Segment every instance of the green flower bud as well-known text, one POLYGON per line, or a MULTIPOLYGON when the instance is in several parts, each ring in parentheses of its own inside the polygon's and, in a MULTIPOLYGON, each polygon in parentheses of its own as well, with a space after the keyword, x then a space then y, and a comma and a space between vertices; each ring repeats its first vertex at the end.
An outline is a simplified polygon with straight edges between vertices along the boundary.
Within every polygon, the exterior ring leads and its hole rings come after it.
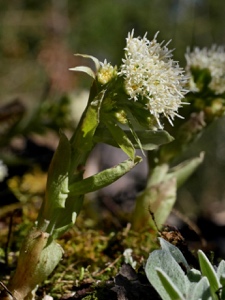
POLYGON ((115 116, 118 122, 120 122, 122 124, 126 124, 128 123, 127 116, 124 110, 121 110, 117 112, 116 111, 115 116))

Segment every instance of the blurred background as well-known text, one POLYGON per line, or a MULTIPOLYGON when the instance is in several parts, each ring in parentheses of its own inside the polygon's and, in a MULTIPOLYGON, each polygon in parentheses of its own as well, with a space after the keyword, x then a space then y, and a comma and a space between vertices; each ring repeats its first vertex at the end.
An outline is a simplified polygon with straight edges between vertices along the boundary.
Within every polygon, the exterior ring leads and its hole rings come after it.
POLYGON ((184 54, 188 46, 197 45, 201 47, 213 44, 224 44, 225 36, 224 32, 225 24, 224 16, 225 4, 222 0, 144 0, 139 1, 131 0, 101 0, 97 1, 59 0, 46 1, 30 0, 0 1, 0 44, 1 66, 0 71, 1 87, 0 91, 1 101, 14 96, 22 95, 37 100, 41 97, 47 81, 51 80, 52 89, 62 92, 67 92, 76 88, 75 75, 67 70, 77 63, 72 53, 87 53, 95 56, 102 60, 106 58, 113 64, 120 64, 127 33, 134 28, 136 35, 144 35, 146 31, 150 40, 157 31, 161 31, 157 39, 167 41, 172 39, 170 48, 175 48, 174 57, 185 66, 184 54))
MULTIPOLYGON (((68 69, 82 63, 88 64, 72 54, 77 53, 83 53, 92 55, 103 61, 105 58, 113 64, 120 64, 127 35, 134 27, 136 36, 143 36, 147 31, 149 40, 159 31, 158 41, 167 41, 171 39, 170 48, 174 50, 174 59, 180 61, 181 66, 185 67, 185 53, 188 46, 210 47, 214 44, 221 45, 225 44, 225 0, 101 0, 95 1, 81 0, 54 0, 50 1, 28 0, 15 0, 13 1, 0 1, 0 135, 1 158, 9 167, 8 180, 11 176, 24 174, 29 166, 36 162, 41 163, 41 169, 46 170, 55 147, 59 128, 70 131, 76 124, 87 100, 87 91, 91 82, 87 76, 68 71, 68 69), (24 169, 14 167, 26 164, 24 169), (24 162, 18 161, 19 157, 24 162)), ((204 134, 183 156, 188 157, 197 155, 202 151, 206 152, 204 164, 200 167, 196 173, 179 192, 176 207, 187 216, 194 217, 198 215, 210 216, 225 226, 225 119, 220 119, 209 128, 204 134)), ((143 187, 147 169, 142 165, 135 174, 133 181, 138 186, 137 177, 143 179, 143 187)), ((5 193, 1 195, 0 203, 10 202, 5 193)), ((112 165, 114 159, 112 154, 109 162, 106 158, 102 163, 112 165)), ((94 162, 98 162, 99 158, 96 151, 94 162)), ((122 183, 122 188, 126 192, 127 184, 122 183)), ((16 186, 15 181, 11 181, 11 186, 16 186)))

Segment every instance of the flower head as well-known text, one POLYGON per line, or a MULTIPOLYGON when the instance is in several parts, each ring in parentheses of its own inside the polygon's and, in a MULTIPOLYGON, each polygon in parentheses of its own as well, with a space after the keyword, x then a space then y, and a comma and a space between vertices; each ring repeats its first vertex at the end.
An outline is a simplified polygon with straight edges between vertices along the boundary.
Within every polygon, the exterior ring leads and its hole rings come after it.
POLYGON ((143 38, 133 38, 134 30, 128 34, 125 54, 119 75, 124 77, 125 83, 125 89, 131 100, 138 101, 141 99, 147 99, 146 107, 150 112, 155 117, 160 128, 162 128, 160 121, 160 115, 165 115, 171 123, 175 115, 179 116, 177 112, 182 103, 181 101, 187 91, 184 89, 187 79, 183 74, 184 71, 179 66, 177 62, 172 59, 172 51, 167 48, 169 42, 164 45, 156 40, 158 34, 157 32, 152 41, 149 41, 146 37, 146 33, 143 38))
POLYGON ((98 82, 104 85, 105 84, 107 84, 112 78, 116 76, 116 67, 114 67, 109 63, 107 63, 107 60, 104 60, 104 63, 100 62, 100 66, 97 73, 98 82))
MULTIPOLYGON (((187 61, 187 71, 191 73, 192 68, 204 69, 208 69, 211 75, 211 80, 209 84, 209 88, 214 91, 217 95, 225 92, 225 54, 224 49, 225 48, 213 45, 210 49, 205 48, 201 49, 197 48, 199 47, 194 48, 193 53, 188 50, 185 56, 187 61)), ((191 78, 191 89, 194 91, 198 91, 198 87, 196 85, 193 81, 193 78, 191 78)))

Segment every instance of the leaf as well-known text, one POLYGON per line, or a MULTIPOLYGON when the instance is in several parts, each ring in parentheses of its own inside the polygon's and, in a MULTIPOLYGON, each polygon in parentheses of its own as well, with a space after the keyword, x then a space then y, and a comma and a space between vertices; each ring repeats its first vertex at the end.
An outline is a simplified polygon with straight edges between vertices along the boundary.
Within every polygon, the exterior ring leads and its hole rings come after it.
MULTIPOLYGON (((136 129, 135 133, 140 142, 142 149, 148 151, 148 150, 152 150, 157 148, 161 145, 173 141, 172 135, 171 137, 168 132, 161 130, 154 131, 152 130, 145 130, 141 131, 136 129)), ((98 142, 103 142, 110 145, 117 147, 118 147, 118 145, 115 141, 113 137, 111 136, 106 128, 98 128, 96 132, 95 141, 98 142)), ((140 148, 139 142, 135 139, 132 133, 125 129, 124 130, 124 131, 129 139, 132 143, 135 148, 138 149, 140 148)))
POLYGON ((72 168, 72 172, 74 171, 73 166, 77 167, 77 161, 76 161, 79 156, 85 156, 78 164, 85 164, 86 160, 86 156, 93 147, 95 142, 93 138, 95 134, 96 128, 98 127, 100 120, 100 111, 103 99, 105 94, 105 90, 103 90, 95 96, 93 100, 91 100, 86 109, 78 126, 79 130, 75 132, 70 141, 73 153, 72 168))
POLYGON ((136 203, 134 215, 133 220, 133 225, 136 230, 144 226, 149 223, 152 228, 155 228, 155 223, 157 224, 159 228, 164 224, 172 209, 176 200, 177 188, 187 180, 196 169, 202 162, 204 157, 202 152, 199 157, 192 159, 186 161, 173 168, 169 169, 169 165, 165 164, 158 165, 152 170, 151 170, 145 190, 138 196, 136 203), (154 215, 156 221, 154 221, 149 213, 149 208, 154 215))
POLYGON ((63 252, 64 252, 60 245, 58 244, 53 240, 42 250, 39 262, 38 263, 35 270, 36 276, 38 275, 37 285, 38 284, 42 282, 51 274, 62 258, 63 252))
POLYGON ((82 124, 82 128, 83 136, 84 138, 88 136, 94 137, 93 136, 97 127, 99 123, 99 115, 102 102, 103 98, 104 98, 105 90, 102 90, 90 103, 86 111, 84 119, 82 124))
POLYGON ((221 298, 221 299, 225 299, 225 275, 221 275, 220 280, 220 282, 222 286, 220 294, 221 298))
POLYGON ((138 147, 134 147, 136 146, 133 147, 140 149, 141 150, 143 155, 145 155, 143 150, 141 142, 137 134, 132 125, 132 124, 129 120, 128 118, 128 123, 130 130, 131 133, 133 137, 135 142, 136 142, 138 147))
POLYGON ((71 159, 71 151, 70 144, 66 136, 61 132, 60 137, 59 144, 55 152, 49 168, 48 175, 46 190, 46 196, 42 205, 39 216, 39 223, 41 223, 45 220, 51 220, 54 218, 55 212, 57 209, 65 207, 65 202, 69 192, 68 185, 69 180, 68 175, 71 159))
MULTIPOLYGON (((171 280, 164 271, 159 268, 156 268, 156 271, 160 280, 162 284, 169 296, 171 300, 185 300, 183 296, 180 292, 178 288, 175 286, 171 280)), ((164 300, 164 298, 162 299, 164 300)))
POLYGON ((138 195, 136 202, 135 211, 134 211, 132 224, 134 229, 138 230, 148 225, 152 228, 155 228, 155 222, 159 228, 163 225, 169 215, 176 200, 176 195, 177 191, 176 186, 176 178, 167 178, 168 165, 164 164, 158 166, 153 169, 151 175, 148 179, 147 185, 144 191, 138 195), (154 215, 154 221, 149 212, 149 208, 154 215))
POLYGON ((220 283, 222 286, 220 294, 220 299, 225 299, 225 261, 223 260, 221 260, 218 266, 217 271, 217 276, 220 282, 220 283))
POLYGON ((150 175, 145 189, 137 198, 133 220, 133 227, 137 230, 144 226, 148 223, 153 228, 155 228, 155 222, 159 228, 164 224, 172 209, 176 200, 177 188, 179 186, 191 175, 203 160, 203 153, 201 156, 187 161, 171 169, 170 170, 168 164, 162 164, 157 166, 152 170, 150 175), (154 221, 149 213, 149 208, 154 215, 155 220, 154 221))
POLYGON ((202 277, 198 282, 190 285, 190 288, 187 297, 188 300, 212 300, 211 294, 210 292, 210 288, 208 279, 206 277, 202 277))
POLYGON ((187 272, 190 271, 190 268, 185 258, 180 250, 175 246, 164 239, 163 238, 159 238, 160 243, 162 250, 164 250, 170 253, 173 258, 175 259, 178 264, 182 263, 185 267, 187 270, 187 272))
POLYGON ((81 209, 83 202, 83 198, 84 194, 97 190, 112 183, 128 172, 137 164, 142 160, 140 157, 135 157, 134 161, 130 160, 130 159, 121 163, 116 166, 109 169, 103 171, 95 175, 77 182, 72 183, 69 187, 70 192, 66 201, 65 208, 60 210, 57 212, 60 217, 57 218, 54 226, 54 230, 52 234, 53 238, 57 238, 63 233, 71 227, 75 222, 76 217, 79 213, 81 209))
POLYGON ((223 260, 221 260, 218 266, 217 271, 217 276, 219 280, 220 280, 220 279, 222 275, 225 276, 225 261, 223 260))
POLYGON ((189 286, 189 282, 182 269, 180 266, 168 250, 163 249, 161 250, 156 250, 151 253, 150 254, 145 267, 145 271, 148 279, 153 286, 157 291, 163 300, 171 300, 167 290, 162 284, 161 280, 160 280, 158 275, 156 269, 157 268, 161 269, 170 279, 173 284, 179 291, 181 295, 186 295, 189 286))
POLYGON ((170 169, 168 175, 166 176, 173 178, 171 177, 176 177, 177 183, 177 188, 181 186, 195 171, 203 161, 204 157, 204 153, 202 152, 199 157, 198 157, 191 159, 185 161, 175 167, 170 169))
POLYGON ((155 222, 159 228, 164 224, 170 213, 173 207, 176 200, 176 183, 175 179, 170 179, 157 184, 146 188, 143 193, 140 194, 137 199, 136 204, 132 226, 137 230, 148 224, 151 228, 155 228, 155 222), (154 222, 149 212, 149 208, 154 215, 154 222))
MULTIPOLYGON (((74 71, 78 71, 83 72, 87 74, 93 78, 94 80, 96 76, 96 72, 93 71, 90 67, 84 66, 76 66, 78 67, 71 68, 68 70, 74 71)), ((94 63, 95 65, 96 71, 98 71, 100 67, 100 63, 98 59, 93 56, 89 55, 81 54, 75 54, 75 56, 80 56, 82 57, 91 59, 94 63)))
MULTIPOLYGON (((162 130, 153 131, 155 130, 146 130, 142 131, 136 131, 136 133, 141 143, 143 150, 152 150, 158 148, 158 146, 168 143, 172 142, 173 141, 173 137, 166 131, 162 130)), ((132 136, 131 139, 131 140, 134 144, 135 148, 139 148, 139 146, 136 142, 132 140, 132 136)), ((128 137, 130 138, 131 133, 128 133, 128 137)))
POLYGON ((95 57, 90 55, 84 54, 80 54, 78 53, 73 55, 78 56, 80 56, 86 58, 88 58, 91 59, 94 63, 97 71, 100 67, 100 63, 99 60, 95 57))
POLYGON ((137 156, 138 157, 135 157, 134 161, 130 159, 123 162, 113 167, 103 171, 95 175, 74 183, 69 186, 70 194, 71 195, 81 195, 98 190, 114 182, 128 172, 140 162, 142 161, 142 158, 137 156))
POLYGON ((184 299, 185 300, 212 300, 210 289, 210 283, 207 277, 202 277, 200 272, 194 269, 190 269, 183 255, 179 249, 175 246, 166 241, 162 238, 159 238, 162 249, 153 251, 149 256, 145 269, 146 274, 150 282, 164 300, 184 299), (179 264, 183 263, 189 272, 185 275, 179 264), (156 273, 157 274, 159 278, 156 277, 156 273))
POLYGON ((219 289, 221 286, 221 285, 218 278, 216 273, 212 265, 204 253, 200 250, 198 250, 198 255, 200 266, 201 271, 204 277, 205 276, 206 276, 209 282, 211 291, 212 293, 213 299, 217 300, 218 298, 216 294, 216 293, 219 289))
POLYGON ((95 75, 96 76, 92 69, 88 67, 84 66, 76 66, 78 67, 71 68, 68 70, 74 71, 83 72, 85 73, 94 79, 95 79, 95 75))
POLYGON ((60 236, 74 225, 78 214, 80 210, 80 206, 82 206, 83 202, 83 195, 81 201, 81 205, 79 205, 79 200, 81 200, 77 197, 76 199, 73 199, 69 195, 67 201, 70 207, 67 207, 58 211, 58 218, 56 218, 56 222, 55 222, 53 230, 51 234, 51 236, 54 240, 60 237, 60 236))
POLYGON ((125 133, 117 124, 118 123, 114 123, 110 120, 107 121, 109 122, 105 122, 105 124, 112 136, 115 141, 122 150, 133 160, 134 160, 135 154, 135 149, 132 143, 125 133))
POLYGON ((159 227, 161 227, 166 221, 168 217, 171 212, 176 200, 176 195, 177 191, 176 186, 176 181, 175 179, 171 179, 166 181, 159 184, 151 189, 151 197, 150 201, 149 206, 151 210, 154 214, 155 220, 159 227))

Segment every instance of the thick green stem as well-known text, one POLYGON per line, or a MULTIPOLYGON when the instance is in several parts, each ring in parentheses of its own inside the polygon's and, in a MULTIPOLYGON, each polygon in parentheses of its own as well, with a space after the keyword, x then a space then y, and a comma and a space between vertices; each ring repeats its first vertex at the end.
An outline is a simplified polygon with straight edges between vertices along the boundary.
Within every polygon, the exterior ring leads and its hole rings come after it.
POLYGON ((155 228, 155 226, 150 212, 153 212, 157 210, 158 197, 160 192, 161 184, 167 173, 168 169, 168 165, 164 164, 155 168, 152 172, 148 177, 148 178, 145 190, 140 193, 136 199, 136 203, 135 208, 133 215, 132 224, 133 229, 138 231, 147 227, 151 227, 155 228))
POLYGON ((148 226, 150 228, 156 228, 156 224, 159 229, 163 225, 170 213, 172 209, 176 199, 176 193, 178 188, 189 178, 202 162, 204 158, 204 154, 202 152, 199 157, 197 157, 187 160, 170 169, 168 164, 164 164, 158 165, 153 168, 148 176, 148 178, 145 190, 141 193, 139 195, 136 200, 136 205, 133 217, 133 229, 140 230, 148 226))

